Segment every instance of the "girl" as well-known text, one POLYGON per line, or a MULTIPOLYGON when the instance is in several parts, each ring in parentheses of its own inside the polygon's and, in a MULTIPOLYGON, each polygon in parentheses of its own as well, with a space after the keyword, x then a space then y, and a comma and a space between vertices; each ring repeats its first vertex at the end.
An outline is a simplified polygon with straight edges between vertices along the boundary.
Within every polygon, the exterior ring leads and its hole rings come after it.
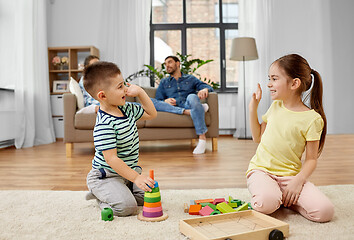
POLYGON ((257 108, 261 99, 262 91, 259 83, 256 91, 253 95, 249 105, 251 128, 253 140, 259 144, 256 153, 250 162, 247 172, 247 184, 252 197, 251 205, 254 209, 265 214, 269 214, 277 210, 282 204, 293 209, 311 221, 320 222, 330 221, 334 213, 334 207, 327 197, 323 194, 311 183, 307 180, 315 169, 318 157, 323 149, 326 133, 326 119, 322 104, 322 82, 320 74, 311 68, 304 58, 296 54, 292 54, 281 57, 271 64, 269 71, 269 82, 267 86, 270 90, 273 102, 266 114, 262 116, 263 123, 258 123, 257 108), (309 90, 312 86, 309 109, 302 101, 302 93, 309 90), (301 161, 301 156, 306 148, 304 164, 301 161))

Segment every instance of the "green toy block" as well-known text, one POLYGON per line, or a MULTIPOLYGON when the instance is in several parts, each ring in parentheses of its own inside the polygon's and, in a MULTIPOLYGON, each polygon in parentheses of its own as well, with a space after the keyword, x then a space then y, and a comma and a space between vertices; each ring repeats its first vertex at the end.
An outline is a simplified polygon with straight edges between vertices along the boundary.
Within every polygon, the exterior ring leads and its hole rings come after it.
POLYGON ((248 203, 245 203, 234 210, 238 211, 248 210, 248 203))
POLYGON ((200 203, 201 206, 204 207, 208 205, 209 204, 211 203, 205 203, 207 202, 203 203, 200 203))
POLYGON ((217 204, 216 207, 220 212, 225 213, 235 212, 237 210, 235 210, 231 207, 225 202, 224 202, 217 204))
POLYGON ((248 209, 254 210, 253 209, 251 203, 248 203, 248 209))
POLYGON ((113 219, 113 210, 110 208, 104 208, 101 212, 101 214, 102 220, 107 221, 112 221, 113 219))
POLYGON ((221 214, 221 212, 217 210, 213 211, 210 215, 216 215, 221 214))
POLYGON ((216 205, 209 203, 208 202, 207 206, 211 207, 214 211, 217 210, 216 205))

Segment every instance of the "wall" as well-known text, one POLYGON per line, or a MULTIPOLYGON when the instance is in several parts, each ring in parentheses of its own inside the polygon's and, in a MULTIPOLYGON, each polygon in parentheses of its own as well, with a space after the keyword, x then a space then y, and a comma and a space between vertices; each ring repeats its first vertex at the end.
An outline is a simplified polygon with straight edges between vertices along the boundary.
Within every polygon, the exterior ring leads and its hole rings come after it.
POLYGON ((6 141, 15 139, 15 127, 14 123, 15 115, 15 106, 14 91, 4 90, 0 89, 0 107, 1 105, 0 112, 0 148, 5 147, 1 145, 6 141))
POLYGON ((329 17, 329 26, 331 29, 331 33, 332 38, 331 40, 332 48, 331 57, 332 69, 331 78, 332 82, 331 86, 332 89, 333 98, 327 100, 333 102, 333 132, 338 133, 354 133, 354 96, 353 92, 354 86, 354 76, 353 72, 354 62, 353 56, 354 50, 354 27, 353 29, 354 17, 353 13, 354 7, 354 1, 350 0, 340 0, 338 1, 329 1, 329 4, 331 13, 329 17))

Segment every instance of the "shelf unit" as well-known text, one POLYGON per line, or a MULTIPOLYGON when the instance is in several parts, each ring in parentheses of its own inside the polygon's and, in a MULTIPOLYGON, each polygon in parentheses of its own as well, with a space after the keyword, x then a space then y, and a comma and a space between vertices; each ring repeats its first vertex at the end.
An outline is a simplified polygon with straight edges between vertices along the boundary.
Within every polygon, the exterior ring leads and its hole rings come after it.
POLYGON ((52 112, 52 116, 56 138, 60 139, 64 137, 63 114, 63 92, 58 93, 53 91, 53 82, 56 80, 67 81, 69 87, 69 81, 71 77, 78 81, 79 81, 82 75, 83 69, 79 69, 79 64, 83 66, 85 58, 89 55, 94 55, 99 57, 99 51, 96 47, 92 46, 79 46, 75 47, 48 47, 48 56, 49 78, 52 112), (63 57, 68 57, 68 65, 64 69, 60 70, 55 67, 52 63, 52 59, 56 56, 63 57))
POLYGON ((99 57, 99 51, 96 47, 92 46, 79 46, 75 47, 52 47, 48 48, 48 58, 49 74, 50 94, 63 94, 61 93, 57 93, 53 92, 53 80, 65 80, 69 81, 71 77, 78 81, 80 80, 83 70, 78 68, 81 63, 83 67, 84 59, 89 55, 95 55, 99 57), (52 59, 56 56, 63 57, 65 56, 68 57, 68 66, 62 70, 58 70, 52 63, 52 59))

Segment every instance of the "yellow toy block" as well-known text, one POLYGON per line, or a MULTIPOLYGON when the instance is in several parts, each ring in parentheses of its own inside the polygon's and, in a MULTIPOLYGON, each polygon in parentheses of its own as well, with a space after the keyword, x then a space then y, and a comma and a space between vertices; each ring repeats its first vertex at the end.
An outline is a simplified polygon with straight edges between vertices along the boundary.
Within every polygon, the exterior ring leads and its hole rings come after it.
POLYGON ((236 212, 236 210, 235 210, 231 207, 225 202, 224 202, 217 204, 216 207, 220 212, 225 213, 236 212))

